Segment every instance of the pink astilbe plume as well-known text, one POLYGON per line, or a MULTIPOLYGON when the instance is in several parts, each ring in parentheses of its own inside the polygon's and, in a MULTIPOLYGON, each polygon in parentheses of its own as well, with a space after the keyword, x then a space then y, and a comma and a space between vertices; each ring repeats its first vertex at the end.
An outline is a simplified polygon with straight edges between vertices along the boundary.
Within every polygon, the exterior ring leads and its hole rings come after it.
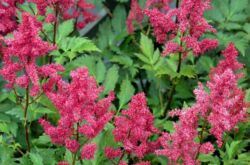
POLYGON ((197 136, 198 138, 198 129, 199 113, 203 107, 207 108, 207 104, 203 104, 205 100, 203 99, 207 99, 206 93, 203 97, 203 87, 200 85, 198 89, 195 90, 196 99, 197 103, 193 107, 181 110, 175 110, 170 112, 169 114, 171 117, 178 116, 180 121, 174 125, 175 131, 174 133, 164 133, 160 139, 163 149, 157 150, 155 154, 165 156, 170 159, 170 164, 177 164, 178 160, 182 160, 184 165, 192 164, 193 165, 199 164, 197 160, 196 161, 198 152, 205 153, 210 153, 214 151, 213 145, 210 143, 204 143, 204 144, 194 141, 197 136), (204 105, 201 108, 200 105, 204 105), (205 146, 211 146, 210 147, 205 146), (202 148, 202 150, 199 149, 202 148))
POLYGON ((25 1, 23 0, 1 0, 0 3, 0 34, 4 35, 10 32, 11 32, 17 28, 16 11, 16 4, 18 3, 22 3, 25 1))
POLYGON ((67 162, 63 161, 61 162, 60 162, 56 165, 71 165, 67 162))
POLYGON ((29 2, 32 2, 36 4, 40 15, 46 16, 46 17, 45 21, 50 23, 54 22, 58 19, 58 15, 62 16, 62 18, 66 20, 71 19, 75 19, 76 21, 75 26, 79 29, 81 29, 91 22, 96 21, 97 17, 91 10, 96 7, 95 6, 94 4, 90 3, 85 0, 75 0, 77 1, 71 0, 29 0, 29 2), (51 8, 55 11, 52 13, 50 13, 46 15, 46 12, 47 8, 51 8))
POLYGON ((121 156, 122 154, 122 150, 120 149, 115 149, 111 147, 106 147, 105 150, 105 156, 109 159, 113 159, 121 156))
POLYGON ((134 32, 134 28, 133 21, 135 21, 139 24, 141 24, 142 20, 143 20, 144 16, 143 12, 137 0, 132 0, 131 3, 131 9, 130 11, 126 22, 128 31, 129 33, 133 33, 134 32))
POLYGON ((32 16, 27 13, 22 13, 22 23, 18 27, 17 31, 14 31, 14 38, 6 39, 3 41, 7 44, 3 51, 3 66, 0 72, 4 79, 8 82, 7 87, 12 88, 15 84, 19 86, 24 88, 28 87, 30 83, 32 84, 31 95, 36 95, 39 91, 39 73, 38 71, 40 67, 36 65, 36 58, 47 55, 51 51, 56 48, 55 47, 44 41, 39 37, 39 32, 41 28, 41 23, 37 21, 35 17, 32 16), (17 76, 18 73, 21 73, 21 75, 17 76))
MULTIPOLYGON (((60 117, 57 126, 53 126, 47 121, 43 119, 38 120, 44 129, 46 134, 49 135, 53 143, 63 145, 73 153, 77 151, 80 147, 80 143, 77 139, 76 134, 79 136, 83 136, 88 139, 92 139, 96 137, 103 129, 107 122, 112 119, 113 113, 108 111, 114 98, 114 94, 111 92, 105 99, 98 100, 99 95, 103 91, 103 87, 98 87, 96 81, 93 77, 89 76, 87 68, 79 68, 71 72, 71 77, 72 79, 70 83, 64 81, 60 76, 56 75, 51 77, 51 78, 43 87, 45 93, 58 110, 60 117)), ((87 144, 82 150, 82 158, 90 159, 93 155, 92 150, 94 152, 93 145, 89 146, 87 144)))
POLYGON ((154 118, 149 109, 147 106, 145 95, 142 93, 140 93, 134 96, 129 104, 129 108, 127 110, 123 110, 121 114, 121 116, 115 118, 115 130, 114 128, 113 133, 115 140, 115 141, 120 142, 122 143, 125 151, 136 156, 140 158, 142 158, 147 154, 154 151, 154 149, 158 146, 158 142, 156 141, 151 142, 148 138, 154 134, 158 133, 158 131, 153 125, 153 120, 154 118))
POLYGON ((244 101, 245 95, 244 91, 239 88, 237 82, 243 75, 238 71, 243 68, 243 65, 238 62, 237 59, 238 52, 231 42, 226 49, 222 53, 224 60, 220 61, 217 67, 213 69, 210 75, 210 80, 207 84, 210 91, 210 98, 211 102, 210 109, 211 111, 208 117, 208 121, 212 127, 210 131, 217 139, 217 145, 222 146, 223 137, 223 133, 233 130, 238 123, 244 121, 247 116, 247 108, 249 105, 244 101))
POLYGON ((28 2, 31 2, 37 5, 38 12, 39 14, 45 16, 43 15, 47 15, 46 14, 47 7, 52 7, 56 10, 59 10, 59 12, 63 12, 63 13, 67 11, 72 7, 74 6, 74 0, 28 0, 28 2))
POLYGON ((90 160, 93 159, 96 151, 97 146, 95 145, 97 144, 87 144, 84 146, 83 147, 81 151, 81 158, 84 159, 90 160))
POLYGON ((186 0, 178 1, 178 6, 175 8, 170 7, 170 3, 172 3, 172 0, 147 0, 145 8, 143 10, 135 6, 132 0, 131 6, 131 10, 127 20, 128 32, 133 31, 132 20, 136 20, 140 24, 140 20, 135 19, 138 14, 143 19, 143 15, 139 13, 144 13, 149 19, 150 24, 153 28, 153 34, 155 37, 157 42, 161 44, 165 44, 165 49, 162 54, 163 56, 173 53, 179 52, 185 55, 192 50, 194 55, 198 55, 202 54, 208 50, 216 48, 218 44, 217 40, 213 39, 201 39, 202 35, 206 32, 214 32, 216 31, 206 20, 203 16, 204 12, 210 8, 210 0, 186 0), (176 43, 176 36, 179 40, 180 37, 180 43, 176 43))
POLYGON ((169 113, 170 116, 179 116, 179 122, 175 124, 175 133, 165 133, 161 138, 162 145, 163 149, 156 151, 156 154, 163 155, 169 158, 172 164, 178 163, 178 160, 182 160, 184 164, 199 164, 196 158, 199 153, 207 154, 213 152, 214 148, 210 142, 203 143, 203 138, 204 131, 209 132, 216 137, 218 146, 221 147, 223 143, 223 134, 234 129, 239 122, 244 122, 247 116, 247 108, 250 106, 244 101, 245 95, 244 91, 238 87, 237 82, 242 75, 238 71, 244 66, 237 62, 237 51, 232 43, 222 52, 225 59, 219 62, 218 66, 211 71, 210 76, 210 81, 206 84, 210 92, 205 92, 203 85, 200 83, 198 88, 194 92, 196 96, 196 103, 191 108, 187 108, 183 110, 174 110, 169 113), (199 121, 200 119, 203 124, 210 124, 212 128, 208 129, 206 125, 202 127, 202 133, 198 133, 199 121), (195 138, 199 137, 200 142, 195 142, 195 138))

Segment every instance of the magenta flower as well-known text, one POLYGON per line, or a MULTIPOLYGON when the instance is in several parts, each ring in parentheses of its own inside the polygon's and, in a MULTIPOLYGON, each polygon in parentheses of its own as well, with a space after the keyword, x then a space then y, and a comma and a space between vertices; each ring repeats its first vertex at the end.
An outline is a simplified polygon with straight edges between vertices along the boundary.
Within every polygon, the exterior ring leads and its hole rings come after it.
MULTIPOLYGON (((114 94, 111 92, 105 99, 98 100, 99 95, 103 91, 103 87, 98 87, 96 81, 93 77, 89 76, 87 68, 79 68, 76 70, 71 72, 71 77, 72 79, 70 83, 64 81, 60 76, 56 75, 51 77, 51 78, 43 87, 45 93, 58 110, 60 117, 57 126, 53 126, 47 121, 43 119, 38 120, 44 129, 46 134, 49 135, 53 143, 58 144, 65 145, 72 153, 77 152, 80 147, 80 143, 81 142, 77 141, 76 133, 79 137, 83 135, 88 139, 92 139, 96 137, 103 129, 107 122, 111 120, 113 115, 109 110, 111 103, 114 98, 114 94), (56 91, 54 87, 58 88, 56 91)), ((82 157, 90 158, 92 156, 86 156, 84 149, 82 157)))
POLYGON ((129 108, 127 110, 123 110, 121 114, 121 116, 115 118, 115 129, 113 130, 113 134, 116 141, 122 143, 124 147, 124 150, 128 152, 129 153, 133 154, 140 158, 143 158, 145 154, 152 152, 156 148, 157 144, 157 142, 150 142, 149 139, 150 136, 156 133, 158 133, 158 130, 153 126, 153 122, 154 118, 147 106, 145 95, 142 93, 140 93, 134 96, 129 104, 129 108))
POLYGON ((131 7, 130 5, 131 10, 130 11, 126 22, 128 31, 129 33, 133 33, 134 31, 134 27, 133 23, 134 19, 137 23, 141 24, 142 20, 143 20, 144 16, 143 12, 137 0, 132 0, 131 3, 131 7))
POLYGON ((83 159, 87 159, 88 160, 93 159, 96 151, 97 146, 95 145, 97 144, 87 144, 84 146, 83 147, 81 151, 81 158, 83 159))
POLYGON ((173 53, 180 52, 185 56, 191 49, 195 55, 199 55, 205 52, 218 46, 218 41, 214 39, 205 39, 201 40, 201 36, 206 32, 215 32, 216 30, 210 25, 208 23, 203 16, 204 12, 210 8, 210 0, 181 0, 176 8, 171 8, 170 4, 173 0, 148 0, 146 3, 145 9, 141 9, 137 2, 138 1, 131 1, 131 10, 129 15, 127 19, 127 25, 129 33, 134 31, 132 21, 134 20, 140 24, 143 18, 143 14, 147 15, 150 23, 153 28, 153 34, 155 37, 157 42, 161 44, 165 44, 165 49, 163 52, 163 56, 173 53), (177 43, 176 40, 180 40, 181 43, 177 43))
POLYGON ((111 147, 106 147, 105 150, 105 156, 109 159, 113 159, 117 157, 120 157, 122 154, 122 150, 120 149, 114 149, 111 147))
POLYGON ((25 1, 23 0, 1 0, 0 5, 0 35, 4 35, 10 32, 11 32, 17 28, 16 12, 17 8, 16 7, 17 3, 22 3, 25 1))
MULTIPOLYGON (((36 18, 32 16, 27 13, 22 13, 22 23, 18 27, 17 31, 14 32, 14 38, 4 40, 7 46, 3 49, 3 67, 0 71, 0 73, 7 82, 8 82, 7 87, 9 88, 13 88, 15 84, 23 88, 27 88, 29 84, 32 84, 33 86, 30 93, 34 96, 38 94, 40 89, 39 78, 39 71, 40 67, 36 65, 36 59, 42 56, 46 55, 51 51, 55 49, 55 47, 44 41, 39 37, 39 33, 42 24, 36 20, 36 18), (17 72, 21 72, 21 76, 17 76, 17 72)), ((59 69, 62 70, 62 68, 59 69)))
POLYGON ((202 84, 200 83, 198 88, 194 91, 196 98, 196 103, 191 108, 187 108, 183 110, 174 110, 169 113, 170 116, 179 116, 179 122, 175 124, 175 133, 165 133, 161 138, 161 142, 164 149, 156 150, 156 154, 165 156, 169 158, 172 164, 176 164, 178 160, 182 160, 184 164, 199 164, 196 158, 199 153, 207 154, 214 151, 214 146, 209 142, 203 143, 203 131, 209 132, 216 137, 218 146, 221 147, 223 143, 223 134, 234 129, 239 122, 245 121, 247 114, 247 109, 249 105, 244 101, 245 93, 238 87, 237 82, 242 75, 239 72, 243 65, 237 62, 237 51, 232 43, 222 52, 225 59, 219 62, 218 66, 211 71, 210 76, 210 80, 207 84, 209 92, 205 91, 202 84), (201 119, 203 123, 212 125, 209 130, 206 125, 202 127, 201 136, 198 132, 199 123, 197 122, 201 119), (199 137, 200 142, 195 142, 195 138, 199 137))
POLYGON ((56 165, 71 165, 67 162, 63 161, 61 162, 60 162, 56 165))
POLYGON ((75 19, 77 22, 75 24, 77 28, 81 29, 91 22, 95 21, 97 17, 94 13, 91 12, 91 9, 95 8, 95 5, 86 1, 87 0, 76 0, 78 1, 70 0, 29 0, 27 1, 32 2, 36 4, 40 15, 41 15, 45 16, 47 8, 53 8, 54 12, 47 15, 45 21, 48 22, 53 22, 57 20, 57 18, 56 18, 59 14, 66 20, 71 19, 75 19))

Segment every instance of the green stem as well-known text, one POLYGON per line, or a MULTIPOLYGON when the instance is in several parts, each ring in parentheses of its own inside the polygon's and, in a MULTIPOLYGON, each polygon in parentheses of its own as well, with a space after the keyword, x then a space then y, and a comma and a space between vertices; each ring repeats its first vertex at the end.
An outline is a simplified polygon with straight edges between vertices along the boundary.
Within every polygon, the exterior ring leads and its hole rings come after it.
POLYGON ((29 133, 29 129, 27 116, 28 112, 29 102, 29 85, 26 89, 26 96, 24 110, 24 122, 25 134, 25 138, 27 147, 27 151, 30 152, 30 148, 29 133))
MULTIPOLYGON (((172 87, 169 93, 169 97, 166 107, 164 111, 163 115, 164 119, 167 115, 168 110, 171 108, 171 105, 175 91, 177 83, 175 82, 179 79, 177 78, 175 78, 173 82, 174 82, 172 87)), ((182 59, 182 54, 183 53, 179 52, 179 57, 178 64, 176 72, 179 73, 180 73, 181 69, 182 59)), ((182 46, 182 41, 181 44, 182 46)))
MULTIPOLYGON (((164 119, 167 115, 168 110, 171 108, 171 105, 175 91, 176 87, 177 83, 176 85, 177 78, 175 78, 173 82, 174 82, 172 88, 171 88, 168 96, 169 96, 167 104, 165 110, 164 108, 163 117, 164 119)), ((176 72, 179 73, 180 73, 181 69, 182 59, 182 52, 179 52, 179 56, 177 69, 176 72)), ((176 0, 176 8, 180 7, 179 6, 179 4, 180 0, 176 0)), ((178 23, 178 19, 177 16, 175 22, 178 23)), ((180 41, 180 45, 182 48, 182 41, 180 41)))
MULTIPOLYGON (((79 141, 79 134, 78 130, 80 125, 78 124, 80 123, 77 123, 76 134, 76 140, 79 141)), ((77 153, 76 151, 73 155, 72 164, 73 165, 75 165, 76 161, 77 153)))
MULTIPOLYGON (((53 45, 56 45, 57 29, 58 24, 58 20, 59 10, 58 5, 57 3, 54 7, 56 20, 55 20, 53 28, 53 45)), ((49 63, 52 63, 52 56, 49 56, 49 63)))
POLYGON ((199 142, 200 144, 196 155, 196 159, 199 157, 200 149, 204 136, 204 133, 206 129, 207 125, 206 119, 205 119, 202 126, 202 130, 200 135, 199 138, 199 142))

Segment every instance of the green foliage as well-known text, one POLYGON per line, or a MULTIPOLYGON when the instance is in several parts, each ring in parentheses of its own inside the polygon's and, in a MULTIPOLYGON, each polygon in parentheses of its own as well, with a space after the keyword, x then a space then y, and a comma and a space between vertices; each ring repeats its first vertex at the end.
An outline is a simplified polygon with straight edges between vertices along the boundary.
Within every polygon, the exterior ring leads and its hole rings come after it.
POLYGON ((119 109, 123 108, 126 104, 131 98, 134 94, 135 90, 128 78, 126 78, 126 79, 122 81, 120 88, 120 92, 118 93, 119 105, 119 109))

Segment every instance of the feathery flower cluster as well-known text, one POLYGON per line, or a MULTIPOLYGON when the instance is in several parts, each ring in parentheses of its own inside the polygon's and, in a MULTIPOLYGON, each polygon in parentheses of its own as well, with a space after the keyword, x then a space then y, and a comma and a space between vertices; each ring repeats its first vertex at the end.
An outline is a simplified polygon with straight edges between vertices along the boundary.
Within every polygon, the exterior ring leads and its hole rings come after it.
POLYGON ((61 162, 60 162, 56 165, 71 165, 67 162, 63 161, 61 162))
POLYGON ((212 144, 208 142, 203 144, 194 141, 197 136, 198 138, 198 131, 197 129, 199 125, 198 124, 200 110, 200 106, 203 102, 203 98, 200 98, 200 96, 198 90, 202 90, 201 89, 197 89, 196 91, 195 89, 196 98, 197 102, 193 107, 182 110, 175 110, 169 113, 170 117, 179 116, 179 122, 174 125, 175 129, 175 132, 171 134, 169 133, 164 133, 162 137, 160 139, 162 146, 164 149, 159 150, 155 150, 157 155, 162 155, 168 157, 170 161, 170 164, 176 164, 180 159, 183 161, 184 165, 191 164, 195 165, 199 163, 196 159, 198 153, 201 152, 205 154, 208 153, 215 151, 212 144))
POLYGON ((48 6, 53 7, 51 6, 58 8, 55 10, 61 10, 59 11, 63 13, 69 10, 74 4, 74 0, 28 0, 28 1, 33 3, 37 5, 38 10, 39 14, 44 16, 45 14, 46 16, 46 11, 48 6))
POLYGON ((141 24, 142 20, 143 20, 144 16, 143 12, 137 0, 132 0, 131 3, 130 11, 126 22, 128 31, 129 33, 133 33, 134 31, 133 21, 135 20, 138 24, 141 24))
POLYGON ((16 11, 16 4, 18 3, 22 3, 25 1, 23 0, 1 0, 0 5, 0 35, 4 35, 10 32, 11 32, 17 28, 16 11))
POLYGON ((203 34, 208 31, 211 32, 217 31, 209 25, 203 16, 205 10, 210 9, 210 0, 183 0, 179 2, 181 4, 176 8, 171 8, 170 6, 171 0, 148 0, 145 9, 141 9, 136 1, 132 1, 131 6, 131 10, 127 21, 128 31, 131 32, 133 31, 132 20, 136 20, 140 23, 135 17, 143 18, 143 15, 140 14, 143 13, 149 17, 150 22, 153 27, 153 32, 157 42, 161 44, 165 44, 165 48, 162 54, 167 55, 171 53, 175 53, 180 52, 184 55, 191 50, 193 51, 194 55, 198 55, 203 53, 211 49, 216 48, 218 44, 217 40, 211 39, 200 39, 203 34), (180 39, 181 43, 176 43, 176 37, 180 39))
POLYGON ((210 124, 211 126, 210 130, 203 130, 208 128, 205 124, 202 131, 208 131, 216 137, 218 146, 222 146, 223 133, 233 130, 238 123, 244 121, 246 118, 248 105, 244 101, 244 93, 237 85, 237 81, 241 75, 236 72, 242 68, 242 64, 238 63, 236 59, 238 54, 233 44, 230 44, 222 53, 225 58, 224 60, 220 61, 217 67, 213 69, 210 75, 210 80, 207 84, 210 92, 208 93, 205 91, 203 85, 200 83, 198 88, 194 92, 196 96, 196 103, 190 108, 182 110, 174 110, 169 113, 170 116, 179 116, 179 122, 174 125, 176 130, 173 134, 165 133, 160 139, 163 149, 156 151, 156 154, 163 155, 169 158, 172 164, 176 163, 181 159, 186 164, 199 164, 196 158, 199 153, 207 154, 214 151, 213 145, 209 142, 203 143, 202 135, 199 136, 197 129, 199 127, 198 123, 200 116, 204 124, 205 123, 210 124), (200 143, 195 142, 196 137, 200 137, 200 143))
POLYGON ((105 150, 105 156, 109 159, 113 159, 121 156, 122 154, 122 150, 120 149, 115 149, 111 147, 106 147, 105 150))
POLYGON ((143 158, 146 154, 154 151, 158 146, 158 141, 149 141, 149 137, 153 135, 154 134, 158 133, 158 130, 153 126, 153 122, 154 118, 147 106, 145 95, 142 93, 140 93, 134 96, 133 96, 128 109, 122 111, 121 116, 115 118, 115 128, 113 132, 114 137, 117 142, 121 142, 123 144, 124 150, 130 154, 133 154, 139 158, 143 158))
MULTIPOLYGON (((80 147, 80 144, 76 136, 84 135, 88 139, 92 139, 98 135, 102 130, 108 121, 112 119, 113 113, 108 111, 114 98, 114 94, 111 92, 108 97, 100 100, 97 100, 99 96, 103 89, 103 87, 97 87, 96 80, 92 77, 89 76, 87 68, 79 68, 71 72, 71 77, 72 79, 70 83, 65 82, 59 75, 55 76, 49 79, 49 80, 43 87, 44 92, 56 107, 58 109, 60 116, 57 126, 53 126, 47 121, 43 119, 38 120, 44 129, 46 134, 49 135, 53 143, 63 145, 65 145, 67 149, 74 153, 78 151, 80 147)), ((92 159, 96 148, 95 144, 87 144, 82 148, 81 157, 85 159, 92 159)))
POLYGON ((73 13, 72 15, 66 14, 63 16, 66 18, 75 18, 77 20, 76 25, 78 29, 82 29, 83 28, 88 24, 96 20, 97 18, 97 16, 93 13, 89 11, 92 11, 90 10, 95 8, 95 5, 90 3, 85 0, 78 0, 78 1, 75 8, 73 8, 73 13))
MULTIPOLYGON (((32 16, 27 13, 22 13, 22 23, 18 27, 17 31, 14 31, 14 38, 4 40, 7 46, 3 50, 3 67, 0 71, 0 73, 7 82, 8 82, 7 87, 12 89, 15 84, 23 88, 27 88, 31 82, 33 86, 31 90, 31 95, 38 95, 40 87, 39 80, 39 74, 44 74, 43 71, 45 68, 55 70, 59 69, 61 72, 64 68, 57 65, 49 65, 42 67, 36 66, 36 58, 47 55, 47 53, 56 48, 55 47, 44 41, 39 37, 39 32, 41 28, 41 23, 37 21, 35 17, 32 16), (20 73, 20 77, 16 75, 20 73)), ((47 76, 51 74, 52 73, 47 73, 47 76)))
POLYGON ((213 69, 210 75, 210 80, 207 84, 210 91, 210 113, 208 116, 208 121, 212 127, 210 131, 217 139, 218 146, 222 146, 223 133, 233 130, 238 123, 242 122, 246 119, 247 115, 247 110, 248 104, 244 101, 245 95, 244 91, 238 88, 237 82, 243 75, 237 72, 244 67, 238 62, 237 59, 238 52, 231 42, 228 47, 222 52, 223 57, 224 55, 224 60, 220 61, 217 67, 213 69))
POLYGON ((85 27, 87 24, 96 20, 97 16, 90 11, 91 9, 95 8, 94 4, 89 3, 85 0, 76 0, 78 1, 70 0, 28 0, 31 2, 35 3, 37 6, 40 15, 46 16, 45 22, 53 22, 57 19, 56 16, 57 14, 61 14, 64 19, 76 19, 76 24, 77 28, 81 29, 85 27), (46 11, 47 7, 51 7, 54 9, 54 13, 50 13, 46 15, 46 11))

